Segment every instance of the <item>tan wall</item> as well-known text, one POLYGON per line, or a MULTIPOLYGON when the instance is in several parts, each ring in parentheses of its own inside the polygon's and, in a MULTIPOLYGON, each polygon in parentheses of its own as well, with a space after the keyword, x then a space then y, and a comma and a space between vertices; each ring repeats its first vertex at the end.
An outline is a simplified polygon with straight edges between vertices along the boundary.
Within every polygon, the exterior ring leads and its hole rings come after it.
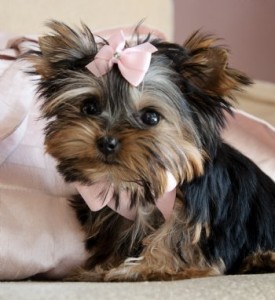
POLYGON ((67 22, 71 25, 75 24, 79 25, 81 20, 87 24, 92 30, 125 25, 136 25, 141 19, 146 18, 146 25, 150 25, 164 32, 169 38, 173 38, 173 5, 172 0, 0 0, 0 31, 4 31, 17 34, 34 33, 40 33, 45 32, 44 24, 46 20, 53 18, 67 22))
POLYGON ((234 66, 240 68, 253 78, 275 82, 275 0, 174 0, 175 6, 175 37, 176 41, 181 42, 193 31, 200 28, 224 38, 224 43, 229 46, 232 51, 231 62, 234 66))

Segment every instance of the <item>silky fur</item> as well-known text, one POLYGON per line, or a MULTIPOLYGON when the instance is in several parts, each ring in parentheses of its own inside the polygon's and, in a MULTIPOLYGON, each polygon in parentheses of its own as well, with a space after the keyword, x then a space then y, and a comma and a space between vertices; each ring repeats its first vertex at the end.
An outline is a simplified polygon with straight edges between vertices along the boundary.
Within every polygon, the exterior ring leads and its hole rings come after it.
POLYGON ((221 140, 220 131, 225 125, 224 111, 231 112, 232 92, 251 82, 243 73, 228 66, 228 49, 217 45, 217 39, 196 31, 182 46, 154 39, 149 36, 142 40, 136 30, 129 46, 149 40, 159 50, 152 55, 150 67, 141 84, 135 88, 123 79, 116 65, 103 77, 97 78, 84 67, 93 60, 99 48, 108 42, 103 39, 97 44, 93 35, 84 24, 77 32, 61 22, 53 21, 48 24, 53 32, 39 40, 40 48, 29 53, 28 58, 34 66, 33 73, 42 76, 37 87, 41 97, 41 114, 48 121, 45 130, 45 143, 47 152, 57 160, 59 171, 67 182, 80 182, 90 185, 101 180, 107 181, 115 187, 115 201, 119 206, 119 190, 126 189, 131 195, 131 206, 137 207, 137 215, 134 221, 127 220, 106 206, 99 212, 91 212, 79 194, 70 200, 87 235, 86 245, 91 254, 84 269, 78 270, 69 275, 70 280, 106 281, 171 280, 225 274, 274 271, 275 229, 275 184, 247 158, 221 140), (176 202, 171 217, 165 221, 161 213, 155 206, 154 200, 163 194, 166 184, 166 170, 170 171, 178 182, 176 202), (119 151, 106 157, 98 150, 97 139, 105 136, 114 136, 120 143, 119 151), (141 122, 142 112, 153 109, 162 116, 157 126, 148 126, 141 122), (88 116, 82 113, 82 107, 88 101, 96 101, 101 109, 97 116, 88 116))

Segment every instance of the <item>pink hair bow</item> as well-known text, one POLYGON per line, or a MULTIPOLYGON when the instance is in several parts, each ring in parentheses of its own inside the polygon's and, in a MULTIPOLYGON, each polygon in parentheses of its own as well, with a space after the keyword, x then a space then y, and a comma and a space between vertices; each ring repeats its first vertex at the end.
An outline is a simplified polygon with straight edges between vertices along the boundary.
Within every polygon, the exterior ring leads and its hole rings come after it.
POLYGON ((149 67, 151 59, 151 54, 157 51, 157 48, 148 42, 138 45, 133 47, 125 48, 126 42, 125 37, 123 31, 113 34, 108 41, 109 43, 108 45, 104 45, 98 52, 93 61, 86 66, 88 70, 98 77, 105 75, 113 66, 116 63, 122 75, 128 82, 134 86, 138 86, 142 81, 149 67))

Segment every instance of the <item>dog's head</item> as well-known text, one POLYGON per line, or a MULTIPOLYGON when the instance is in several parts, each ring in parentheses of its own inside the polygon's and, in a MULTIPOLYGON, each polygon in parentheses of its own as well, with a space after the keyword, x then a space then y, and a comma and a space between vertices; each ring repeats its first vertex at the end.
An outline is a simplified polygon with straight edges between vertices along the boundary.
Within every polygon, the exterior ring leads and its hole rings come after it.
POLYGON ((233 90, 237 90, 243 85, 249 83, 249 79, 237 70, 228 67, 228 51, 223 47, 217 47, 215 38, 196 32, 181 46, 148 37, 143 40, 137 35, 127 47, 132 47, 135 39, 137 45, 148 41, 158 49, 152 55, 149 68, 140 84, 136 86, 131 85, 122 75, 116 64, 105 75, 97 77, 85 67, 94 60, 98 51, 109 42, 102 39, 98 42, 86 26, 76 32, 64 24, 53 21, 49 25, 53 32, 39 40, 40 50, 32 52, 29 57, 34 65, 35 73, 41 75, 39 91, 43 100, 41 107, 43 117, 48 120, 45 130, 45 143, 47 152, 58 160, 58 169, 68 182, 78 181, 88 185, 100 181, 109 181, 116 187, 129 189, 134 192, 141 188, 152 193, 156 197, 163 193, 167 182, 166 172, 170 171, 179 183, 190 180, 203 174, 205 160, 211 159, 220 140, 219 133, 224 123, 223 110, 231 111, 229 102, 233 90))

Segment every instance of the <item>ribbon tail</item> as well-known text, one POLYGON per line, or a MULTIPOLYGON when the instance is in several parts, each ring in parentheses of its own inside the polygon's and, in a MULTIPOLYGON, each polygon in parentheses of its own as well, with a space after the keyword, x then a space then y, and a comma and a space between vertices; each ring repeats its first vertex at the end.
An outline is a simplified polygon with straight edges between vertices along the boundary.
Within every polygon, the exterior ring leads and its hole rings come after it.
POLYGON ((137 212, 137 207, 135 206, 132 208, 130 208, 130 193, 124 190, 121 190, 119 194, 119 205, 120 206, 116 207, 116 202, 114 198, 112 198, 108 205, 111 209, 115 211, 124 217, 130 220, 135 220, 135 219, 137 212))
POLYGON ((113 187, 110 185, 105 184, 107 183, 96 183, 90 186, 86 186, 79 183, 75 183, 75 186, 78 191, 88 206, 92 211, 98 211, 107 205, 113 197, 114 191, 113 187))
POLYGON ((167 192, 161 197, 156 200, 156 205, 157 207, 161 212, 165 219, 166 221, 171 216, 175 201, 176 197, 176 188, 169 192, 167 192))

